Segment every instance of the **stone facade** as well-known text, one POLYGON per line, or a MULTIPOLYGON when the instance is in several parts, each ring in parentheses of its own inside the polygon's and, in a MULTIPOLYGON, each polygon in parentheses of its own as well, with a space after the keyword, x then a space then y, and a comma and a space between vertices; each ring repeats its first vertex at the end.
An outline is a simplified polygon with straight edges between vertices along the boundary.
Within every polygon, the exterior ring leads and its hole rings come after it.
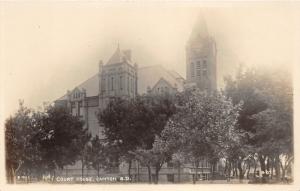
POLYGON ((129 50, 121 51, 119 46, 116 51, 105 66, 101 60, 99 66, 99 103, 100 109, 104 109, 109 102, 109 100, 118 97, 126 99, 135 98, 137 94, 137 64, 132 65, 131 60, 131 51, 129 50))
POLYGON ((137 94, 137 64, 131 64, 131 54, 130 50, 121 51, 119 47, 111 57, 105 65, 100 60, 98 74, 95 75, 75 88, 71 91, 68 91, 66 95, 59 99, 55 101, 55 105, 60 106, 67 107, 74 116, 78 116, 85 121, 85 125, 89 130, 90 133, 94 136, 98 135, 101 138, 103 138, 102 128, 100 126, 98 122, 97 115, 98 112, 106 107, 110 100, 117 97, 121 97, 125 99, 135 98, 137 94))

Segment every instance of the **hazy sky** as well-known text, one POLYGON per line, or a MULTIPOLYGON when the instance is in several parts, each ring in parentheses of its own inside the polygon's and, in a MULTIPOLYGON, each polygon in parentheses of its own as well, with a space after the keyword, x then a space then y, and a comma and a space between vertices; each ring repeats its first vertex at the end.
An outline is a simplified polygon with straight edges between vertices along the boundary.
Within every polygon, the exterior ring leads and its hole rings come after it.
POLYGON ((116 48, 119 42, 121 49, 131 49, 134 61, 138 63, 139 67, 160 64, 169 69, 174 69, 185 78, 185 46, 195 21, 200 11, 206 20, 209 32, 216 39, 218 51, 218 84, 222 87, 222 80, 224 75, 232 74, 240 62, 251 65, 272 67, 276 66, 291 67, 295 61, 296 47, 295 43, 299 36, 299 28, 298 24, 300 16, 298 4, 292 3, 254 3, 250 4, 240 3, 231 4, 227 3, 210 4, 180 3, 102 3, 56 2, 40 3, 0 2, 0 49, 1 85, 0 92, 2 116, 7 117, 17 110, 19 99, 24 99, 26 105, 35 108, 43 103, 55 100, 97 72, 99 59, 106 62, 116 48))

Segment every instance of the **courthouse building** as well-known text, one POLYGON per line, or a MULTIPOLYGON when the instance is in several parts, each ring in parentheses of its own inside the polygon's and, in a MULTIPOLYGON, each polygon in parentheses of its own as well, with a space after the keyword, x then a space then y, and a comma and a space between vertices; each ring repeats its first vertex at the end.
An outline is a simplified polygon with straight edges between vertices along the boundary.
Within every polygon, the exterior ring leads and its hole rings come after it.
POLYGON ((199 17, 189 38, 186 47, 186 80, 175 71, 166 69, 160 65, 156 65, 138 68, 138 64, 134 63, 131 50, 121 50, 119 45, 108 61, 104 64, 102 60, 99 63, 99 70, 90 78, 81 84, 69 91, 62 97, 55 101, 55 105, 69 108, 73 115, 80 116, 85 122, 85 124, 93 136, 97 135, 102 137, 102 128, 98 125, 97 112, 104 109, 111 99, 118 97, 126 99, 135 98, 138 94, 141 95, 149 93, 159 94, 160 93, 168 93, 172 94, 178 91, 183 91, 184 87, 196 86, 202 90, 211 91, 217 89, 216 70, 216 44, 214 40, 208 33, 206 24, 203 18, 199 17))
MULTIPOLYGON (((119 45, 108 61, 104 63, 100 60, 99 65, 99 69, 93 76, 74 88, 59 99, 55 101, 55 105, 69 108, 73 115, 79 116, 85 121, 85 125, 93 136, 97 135, 101 138, 103 138, 102 132, 103 128, 98 125, 97 112, 104 109, 111 99, 118 97, 126 99, 134 98, 138 95, 149 94, 155 94, 168 93, 173 94, 178 91, 182 91, 188 87, 197 87, 201 90, 210 92, 217 89, 217 64, 216 57, 217 53, 215 40, 209 35, 206 24, 203 18, 199 17, 186 44, 186 63, 182 63, 186 65, 186 80, 175 71, 166 69, 160 65, 156 65, 144 67, 140 67, 134 62, 131 50, 121 50, 119 45)), ((159 175, 170 181, 176 181, 176 176, 175 169, 164 166, 159 175)), ((207 161, 202 161, 200 166, 202 178, 206 178, 210 172, 210 167, 207 161)), ((182 177, 188 178, 193 172, 193 167, 188 165, 181 167, 182 177)), ((132 170, 132 174, 140 173, 139 176, 147 175, 146 169, 140 168, 137 170, 138 166, 133 163, 132 170)), ((121 168, 126 170, 126 167, 121 168)))
POLYGON ((141 95, 149 93, 159 94, 162 93, 169 93, 171 94, 183 90, 184 82, 184 78, 174 71, 170 71, 159 65, 150 66, 139 68, 137 64, 132 62, 131 51, 127 50, 122 51, 119 46, 109 60, 104 65, 102 61, 99 62, 99 71, 93 76, 72 90, 67 92, 64 96, 55 101, 55 105, 69 108, 73 115, 80 116, 85 121, 85 125, 93 136, 97 135, 103 138, 102 131, 103 129, 99 126, 97 116, 97 111, 105 109, 110 100, 117 97, 125 99, 135 98, 138 94, 141 95))

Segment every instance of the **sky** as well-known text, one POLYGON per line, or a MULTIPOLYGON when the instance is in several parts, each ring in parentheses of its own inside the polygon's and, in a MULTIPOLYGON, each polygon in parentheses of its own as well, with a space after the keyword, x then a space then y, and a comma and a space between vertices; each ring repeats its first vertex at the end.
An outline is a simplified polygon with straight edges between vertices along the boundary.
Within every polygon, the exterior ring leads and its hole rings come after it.
POLYGON ((134 62, 140 67, 161 64, 166 68, 175 70, 185 78, 185 46, 196 20, 200 13, 205 18, 209 34, 216 39, 218 54, 217 60, 218 86, 223 87, 223 77, 227 75, 233 75, 239 63, 250 66, 263 67, 275 67, 292 68, 296 61, 297 52, 296 43, 299 39, 299 4, 290 2, 248 3, 237 2, 231 3, 197 3, 187 2, 183 3, 161 2, 146 3, 146 2, 117 3, 107 2, 57 2, 18 2, 0 2, 0 91, 1 117, 6 118, 13 114, 18 108, 18 100, 22 99, 28 107, 35 108, 42 106, 44 102, 52 102, 90 77, 97 73, 99 60, 106 62, 116 49, 119 43, 121 49, 131 49, 134 62))

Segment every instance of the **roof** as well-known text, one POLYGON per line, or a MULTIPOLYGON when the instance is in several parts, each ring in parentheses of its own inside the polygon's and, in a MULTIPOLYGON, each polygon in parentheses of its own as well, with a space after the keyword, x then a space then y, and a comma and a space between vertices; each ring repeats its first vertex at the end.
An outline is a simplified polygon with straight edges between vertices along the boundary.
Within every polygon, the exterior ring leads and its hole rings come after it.
MULTIPOLYGON (((183 84, 179 81, 176 79, 180 78, 184 79, 177 72, 173 71, 169 71, 160 65, 153 65, 155 66, 150 66, 146 67, 138 68, 138 93, 141 94, 147 93, 147 89, 148 87, 153 88, 158 81, 162 78, 168 82, 168 83, 174 87, 175 87, 175 83, 180 92, 183 88, 183 84)), ((98 96, 99 92, 99 81, 98 74, 95 74, 90 78, 79 85, 73 88, 72 91, 76 89, 77 88, 80 90, 85 89, 86 91, 86 95, 87 97, 98 96)), ((65 100, 67 99, 67 95, 65 95, 58 99, 59 100, 65 100)))
POLYGON ((96 74, 78 86, 76 87, 80 89, 80 90, 85 89, 86 91, 86 95, 87 97, 96 96, 99 94, 99 79, 98 74, 96 74))
POLYGON ((179 79, 184 79, 182 76, 175 71, 174 70, 170 70, 168 71, 174 78, 179 79))
MULTIPOLYGON (((76 89, 77 87, 80 90, 85 89, 86 91, 86 96, 88 97, 97 96, 99 93, 99 81, 98 74, 95 74, 90 78, 79 85, 73 88, 72 91, 76 89)), ((66 100, 67 98, 67 94, 65 94, 65 95, 58 99, 59 100, 66 100)))
POLYGON ((128 52, 130 52, 130 50, 127 50, 121 51, 119 45, 116 50, 112 56, 110 58, 106 64, 106 65, 110 65, 112 64, 121 63, 125 61, 125 60, 130 63, 131 61, 131 59, 129 55, 128 56, 128 52))
POLYGON ((208 33, 208 31, 205 19, 204 18, 200 13, 193 28, 192 32, 190 36, 190 40, 196 40, 194 39, 204 38, 209 36, 208 33))
MULTIPOLYGON (((141 94, 147 93, 147 89, 148 87, 153 88, 158 81, 162 78, 172 85, 173 87, 177 86, 180 91, 184 85, 173 76, 170 71, 166 70, 165 68, 160 65, 153 65, 155 66, 151 66, 140 68, 138 70, 138 93, 141 94)), ((176 74, 180 76, 178 73, 176 74)))
POLYGON ((166 80, 162 77, 163 78, 160 78, 158 82, 152 87, 152 91, 154 88, 154 87, 158 86, 156 85, 163 83, 161 82, 165 82, 165 83, 173 88, 175 87, 166 80))

